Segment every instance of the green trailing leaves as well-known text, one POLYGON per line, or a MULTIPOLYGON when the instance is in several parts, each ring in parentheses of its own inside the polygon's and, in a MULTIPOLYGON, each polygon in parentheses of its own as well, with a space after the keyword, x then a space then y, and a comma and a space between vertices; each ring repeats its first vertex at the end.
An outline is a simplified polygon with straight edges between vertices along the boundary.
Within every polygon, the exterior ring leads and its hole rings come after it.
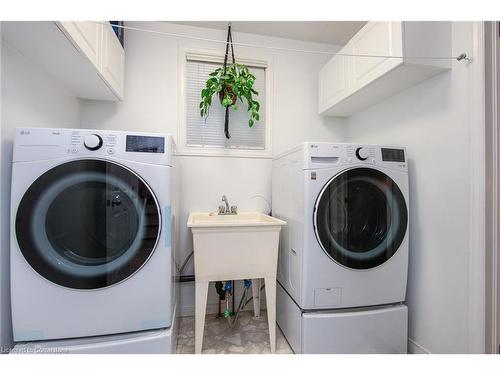
POLYGON ((218 94, 222 106, 231 108, 237 110, 236 102, 238 98, 242 103, 247 102, 250 115, 248 126, 252 127, 254 123, 259 121, 260 117, 259 115, 260 103, 254 99, 254 95, 258 97, 258 92, 252 88, 256 79, 254 75, 250 73, 248 67, 242 64, 234 63, 227 65, 225 74, 223 67, 217 69, 213 72, 209 74, 209 78, 206 82, 205 88, 201 92, 200 113, 201 117, 207 117, 209 114, 209 109, 212 103, 212 97, 218 94))

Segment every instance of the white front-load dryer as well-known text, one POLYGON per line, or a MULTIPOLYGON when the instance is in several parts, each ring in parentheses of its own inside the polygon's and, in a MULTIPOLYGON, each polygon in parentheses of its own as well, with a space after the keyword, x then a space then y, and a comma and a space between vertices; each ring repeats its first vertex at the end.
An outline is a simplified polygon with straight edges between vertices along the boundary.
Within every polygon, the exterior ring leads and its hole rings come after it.
POLYGON ((74 338, 150 330, 169 327, 172 320, 173 288, 172 259, 172 228, 174 220, 172 205, 172 141, 169 135, 96 130, 48 129, 21 128, 17 130, 14 146, 11 204, 11 290, 13 333, 15 342, 74 338))
POLYGON ((408 174, 404 148, 332 143, 305 143, 273 160, 273 215, 286 220, 289 224, 282 234, 279 260, 278 281, 301 309, 306 310, 368 306, 397 303, 405 300, 408 264, 408 227, 409 215, 408 174))

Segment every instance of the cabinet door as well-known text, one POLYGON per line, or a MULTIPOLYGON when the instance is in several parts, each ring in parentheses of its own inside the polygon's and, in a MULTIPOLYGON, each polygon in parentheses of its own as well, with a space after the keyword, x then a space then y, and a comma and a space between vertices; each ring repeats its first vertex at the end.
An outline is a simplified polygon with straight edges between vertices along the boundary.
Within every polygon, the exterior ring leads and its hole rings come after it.
POLYGON ((108 84, 115 92, 120 99, 123 99, 124 74, 124 50, 112 28, 111 25, 104 25, 103 30, 102 57, 102 64, 101 73, 108 84))
POLYGON ((99 70, 101 65, 100 54, 102 35, 102 24, 88 21, 75 22, 71 21, 60 21, 58 24, 62 30, 70 39, 77 49, 81 51, 92 63, 99 70))
MULTIPOLYGON (((352 39, 346 48, 346 53, 357 55, 398 56, 403 56, 403 47, 402 22, 368 22, 352 39)), ((354 57, 349 59, 350 63, 350 90, 355 92, 404 62, 402 58, 372 57, 354 57)))
POLYGON ((336 103, 340 101, 348 95, 348 58, 336 55, 323 67, 319 74, 319 113, 322 113, 336 103))

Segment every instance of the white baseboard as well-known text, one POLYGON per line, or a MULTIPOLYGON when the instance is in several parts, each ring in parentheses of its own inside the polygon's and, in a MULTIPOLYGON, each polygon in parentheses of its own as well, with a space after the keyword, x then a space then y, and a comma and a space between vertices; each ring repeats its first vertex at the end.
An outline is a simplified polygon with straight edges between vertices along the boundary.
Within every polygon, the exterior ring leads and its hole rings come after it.
POLYGON ((408 338, 408 353, 413 354, 432 354, 430 351, 410 338, 408 338))

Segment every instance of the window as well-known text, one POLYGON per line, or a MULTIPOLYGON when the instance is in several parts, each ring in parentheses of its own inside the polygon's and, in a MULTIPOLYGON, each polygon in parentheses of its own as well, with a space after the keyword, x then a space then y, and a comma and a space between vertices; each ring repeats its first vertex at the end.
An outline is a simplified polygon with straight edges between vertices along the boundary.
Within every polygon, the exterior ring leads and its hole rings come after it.
POLYGON ((231 150, 245 150, 249 152, 260 152, 269 151, 267 145, 269 145, 266 112, 266 64, 259 62, 254 63, 243 61, 249 68, 256 78, 254 88, 259 94, 256 99, 260 102, 260 121, 255 123, 251 129, 248 125, 249 115, 246 102, 237 101, 237 110, 229 110, 229 130, 231 138, 227 140, 224 134, 224 128, 225 110, 220 103, 218 98, 214 97, 208 118, 204 118, 200 116, 199 104, 201 100, 200 94, 210 73, 222 65, 223 57, 219 56, 192 54, 186 54, 184 83, 185 87, 185 127, 181 130, 184 134, 184 144, 187 150, 214 153, 223 150, 225 155, 231 155, 231 150))

